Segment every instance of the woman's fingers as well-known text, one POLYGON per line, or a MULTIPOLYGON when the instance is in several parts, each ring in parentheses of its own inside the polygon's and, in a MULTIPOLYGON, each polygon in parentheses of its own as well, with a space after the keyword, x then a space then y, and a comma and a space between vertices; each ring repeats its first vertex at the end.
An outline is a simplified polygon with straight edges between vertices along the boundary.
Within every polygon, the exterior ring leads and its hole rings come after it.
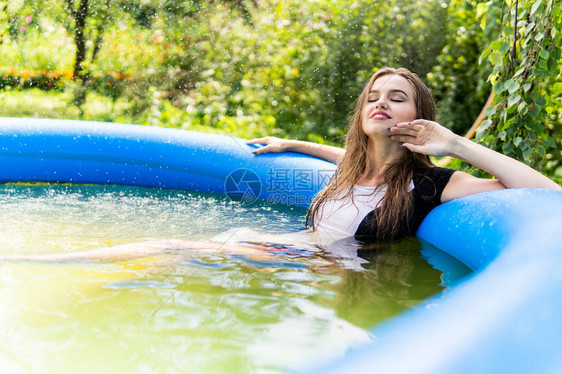
POLYGON ((394 135, 392 136, 391 137, 391 141, 392 140, 405 143, 417 143, 417 137, 413 136, 405 135, 394 135))
POLYGON ((416 129, 412 127, 410 128, 402 128, 392 127, 390 130, 391 133, 395 135, 404 135, 417 136, 419 129, 416 129))
POLYGON ((268 144, 267 146, 261 147, 256 149, 252 151, 252 153, 258 155, 256 154, 261 154, 266 152, 270 152, 271 147, 268 144))
POLYGON ((402 122, 404 123, 399 123, 395 125, 395 128, 409 128, 413 126, 415 126, 411 123, 413 122, 402 122))
POLYGON ((394 126, 401 128, 405 128, 417 126, 423 126, 430 121, 422 120, 415 120, 410 122, 404 122, 398 123, 394 126))
POLYGON ((391 137, 392 140, 401 142, 406 143, 418 143, 418 137, 419 133, 424 127, 420 125, 414 125, 410 122, 411 123, 400 123, 390 129, 391 133, 393 134, 391 137))
POLYGON ((428 153, 427 145, 428 137, 427 131, 431 131, 431 126, 429 121, 421 120, 415 120, 415 121, 404 123, 398 123, 390 130, 393 135, 391 136, 391 140, 402 143, 402 146, 413 152, 422 153, 428 153))
POLYGON ((255 138, 247 141, 246 144, 267 144, 269 140, 268 137, 263 137, 261 138, 255 138))
POLYGON ((429 140, 432 129, 432 122, 424 120, 415 120, 415 121, 403 123, 399 123, 390 129, 390 131, 393 135, 391 136, 392 140, 411 143, 416 144, 422 144, 429 140))
POLYGON ((394 126, 395 127, 391 127, 391 132, 392 130, 397 131, 420 131, 426 128, 428 124, 427 125, 426 121, 421 122, 420 120, 415 120, 417 121, 409 122, 399 123, 394 126))
POLYGON ((284 139, 271 136, 265 136, 267 137, 252 139, 248 141, 247 140, 247 144, 263 144, 264 146, 256 149, 251 152, 254 154, 260 154, 270 152, 280 153, 281 152, 285 152, 288 144, 288 141, 284 139))
POLYGON ((422 148, 418 145, 413 144, 409 143, 404 143, 401 145, 405 147, 408 149, 413 152, 422 153, 422 148))
POLYGON ((433 121, 421 120, 415 120, 408 123, 400 123, 391 128, 391 139, 395 141, 401 142, 403 146, 414 152, 437 156, 441 156, 450 154, 455 142, 457 136, 448 129, 433 121))
POLYGON ((275 152, 275 147, 271 144, 275 142, 276 138, 267 136, 267 137, 258 138, 252 139, 247 141, 246 144, 265 144, 265 146, 255 149, 251 152, 254 154, 261 154, 267 152, 275 152))

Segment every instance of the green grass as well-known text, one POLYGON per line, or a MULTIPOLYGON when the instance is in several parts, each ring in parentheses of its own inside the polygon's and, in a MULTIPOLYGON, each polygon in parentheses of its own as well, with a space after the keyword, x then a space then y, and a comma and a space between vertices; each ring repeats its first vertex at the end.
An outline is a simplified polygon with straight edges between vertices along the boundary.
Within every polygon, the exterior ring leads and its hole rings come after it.
POLYGON ((275 134, 275 130, 272 125, 265 126, 258 121, 256 123, 240 124, 233 122, 211 126, 198 123, 188 116, 183 116, 184 112, 168 103, 157 103, 156 113, 153 112, 154 104, 150 105, 145 104, 143 110, 135 112, 135 103, 120 98, 115 102, 94 92, 87 92, 86 100, 82 107, 82 114, 78 107, 72 103, 74 96, 72 90, 62 91, 46 91, 36 88, 31 89, 0 91, 0 117, 68 119, 123 123, 168 127, 227 135, 237 137, 252 138, 275 134))
POLYGON ((22 117, 45 118, 76 119, 111 122, 119 122, 132 123, 136 120, 129 113, 131 104, 118 100, 115 104, 111 99, 92 93, 88 93, 86 103, 82 106, 83 112, 81 115, 79 107, 72 105, 73 94, 71 92, 45 91, 35 88, 24 90, 0 91, 0 117, 22 117))

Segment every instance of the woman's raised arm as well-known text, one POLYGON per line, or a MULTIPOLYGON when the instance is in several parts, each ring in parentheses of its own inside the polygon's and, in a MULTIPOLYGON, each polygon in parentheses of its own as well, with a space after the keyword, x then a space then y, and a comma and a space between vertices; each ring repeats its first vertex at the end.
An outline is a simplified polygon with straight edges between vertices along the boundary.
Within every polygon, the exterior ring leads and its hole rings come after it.
POLYGON ((469 140, 454 133, 435 122, 423 120, 416 120, 409 123, 399 123, 389 131, 393 134, 390 139, 403 142, 403 146, 415 152, 436 156, 451 156, 467 162, 487 172, 497 178, 496 180, 478 178, 462 172, 456 172, 443 192, 442 201, 446 201, 476 193, 505 188, 541 188, 562 190, 560 186, 539 172, 520 162, 469 140))
POLYGON ((343 157, 345 150, 341 148, 315 143, 304 141, 283 139, 270 136, 254 139, 248 141, 247 144, 264 144, 266 145, 253 151, 254 154, 259 154, 269 152, 273 152, 277 153, 284 152, 294 152, 301 153, 326 160, 335 164, 337 164, 343 157))

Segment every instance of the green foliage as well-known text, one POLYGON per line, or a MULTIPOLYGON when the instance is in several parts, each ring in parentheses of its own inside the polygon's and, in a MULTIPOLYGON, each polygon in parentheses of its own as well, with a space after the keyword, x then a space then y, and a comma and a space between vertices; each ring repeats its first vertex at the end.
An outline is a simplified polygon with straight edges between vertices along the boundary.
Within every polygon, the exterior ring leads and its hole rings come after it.
MULTIPOLYGON (((487 82, 487 78, 491 71, 489 64, 478 64, 478 57, 490 39, 496 37, 498 27, 488 27, 484 29, 480 26, 483 13, 480 8, 482 4, 475 1, 451 0, 448 5, 449 21, 445 32, 446 38, 446 44, 438 57, 437 62, 427 76, 427 81, 438 103, 438 121, 458 134, 465 134, 482 109, 490 92, 490 87, 487 82)), ((499 17, 499 13, 492 16, 499 17)))
POLYGON ((260 2, 260 7, 254 10, 252 24, 239 22, 232 12, 226 14, 214 13, 222 23, 209 16, 210 43, 204 42, 205 47, 206 69, 199 75, 200 87, 209 87, 200 81, 207 80, 208 84, 221 84, 230 88, 225 97, 228 104, 225 115, 230 116, 237 112, 253 115, 255 111, 272 115, 281 135, 308 139, 308 134, 315 133, 330 142, 340 142, 346 126, 348 116, 355 99, 375 67, 409 65, 423 77, 434 63, 443 42, 438 35, 443 35, 438 16, 446 18, 446 14, 438 1, 391 1, 379 4, 342 0, 329 2, 304 2, 298 1, 260 2), (414 46, 424 45, 429 52, 420 56, 414 46), (403 30, 398 38, 393 34, 394 29, 403 30))
MULTIPOLYGON (((374 68, 386 65, 407 66, 424 77, 434 64, 443 44, 447 12, 438 1, 409 0, 405 1, 392 0, 381 4, 348 0, 309 2, 296 1, 226 2, 126 0, 110 2, 103 0, 90 0, 85 35, 89 42, 87 58, 83 63, 85 88, 115 99, 124 96, 137 103, 134 110, 167 113, 158 121, 175 126, 182 121, 184 127, 207 126, 222 128, 257 126, 282 136, 321 139, 331 142, 340 142, 354 100, 374 68), (161 105, 154 105, 154 100, 167 103, 179 110, 157 110, 161 105), (106 78, 116 74, 129 76, 126 80, 111 80, 106 78), (173 120, 170 113, 178 113, 173 120)), ((19 69, 72 71, 74 61, 57 59, 57 43, 69 48, 75 28, 72 11, 63 0, 52 2, 51 6, 42 9, 32 0, 11 10, 14 18, 26 12, 34 14, 38 27, 15 36, 8 48, 0 47, 0 55, 23 56, 36 49, 44 56, 53 56, 40 65, 29 65, 29 61, 37 61, 37 56, 18 60, 19 69), (22 44, 22 40, 41 43, 42 49, 22 44), (41 36, 54 27, 55 40, 41 36)), ((78 95, 84 95, 84 89, 74 88, 78 95)), ((158 118, 151 114, 151 124, 158 118)), ((73 2, 74 9, 78 9, 78 2, 73 2)), ((70 50, 62 55, 71 56, 70 50)))
POLYGON ((523 0, 505 3, 501 1, 490 2, 490 8, 502 9, 504 15, 499 36, 496 40, 492 41, 482 54, 481 59, 488 59, 493 67, 489 80, 496 96, 494 103, 487 111, 487 118, 477 132, 477 140, 484 144, 546 172, 552 172, 558 168, 562 159, 560 137, 562 121, 561 82, 562 67, 561 62, 562 35, 557 31, 562 29, 562 14, 559 1, 548 0, 528 1, 523 0))
POLYGON ((8 11, 8 1, 6 0, 1 0, 0 3, 0 44, 4 42, 7 38, 5 36, 9 27, 8 16, 7 9, 8 11))
POLYGON ((36 0, 0 1, 0 77, 0 86, 16 97, 16 91, 30 87, 57 88, 65 93, 49 91, 68 106, 57 117, 73 113, 82 118, 129 122, 226 133, 247 137, 271 134, 341 145, 354 100, 373 71, 383 66, 408 67, 429 83, 438 101, 439 121, 457 133, 465 133, 482 108, 493 86, 496 101, 478 135, 478 141, 521 159, 551 175, 562 172, 560 149, 562 107, 560 73, 560 0, 483 1, 471 0, 391 0, 380 2, 349 0, 316 1, 288 0, 212 0, 89 0, 84 28, 85 54, 81 63, 82 80, 71 81, 77 53, 76 12, 80 6, 79 0, 57 0, 46 2, 36 0))

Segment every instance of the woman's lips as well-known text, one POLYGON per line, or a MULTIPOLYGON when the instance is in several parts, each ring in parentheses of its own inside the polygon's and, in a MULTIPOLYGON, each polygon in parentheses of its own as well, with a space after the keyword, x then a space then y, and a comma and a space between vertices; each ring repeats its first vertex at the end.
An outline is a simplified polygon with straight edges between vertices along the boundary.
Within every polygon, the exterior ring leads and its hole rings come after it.
POLYGON ((381 111, 375 111, 370 117, 370 119, 380 120, 391 119, 391 116, 385 112, 381 111))

